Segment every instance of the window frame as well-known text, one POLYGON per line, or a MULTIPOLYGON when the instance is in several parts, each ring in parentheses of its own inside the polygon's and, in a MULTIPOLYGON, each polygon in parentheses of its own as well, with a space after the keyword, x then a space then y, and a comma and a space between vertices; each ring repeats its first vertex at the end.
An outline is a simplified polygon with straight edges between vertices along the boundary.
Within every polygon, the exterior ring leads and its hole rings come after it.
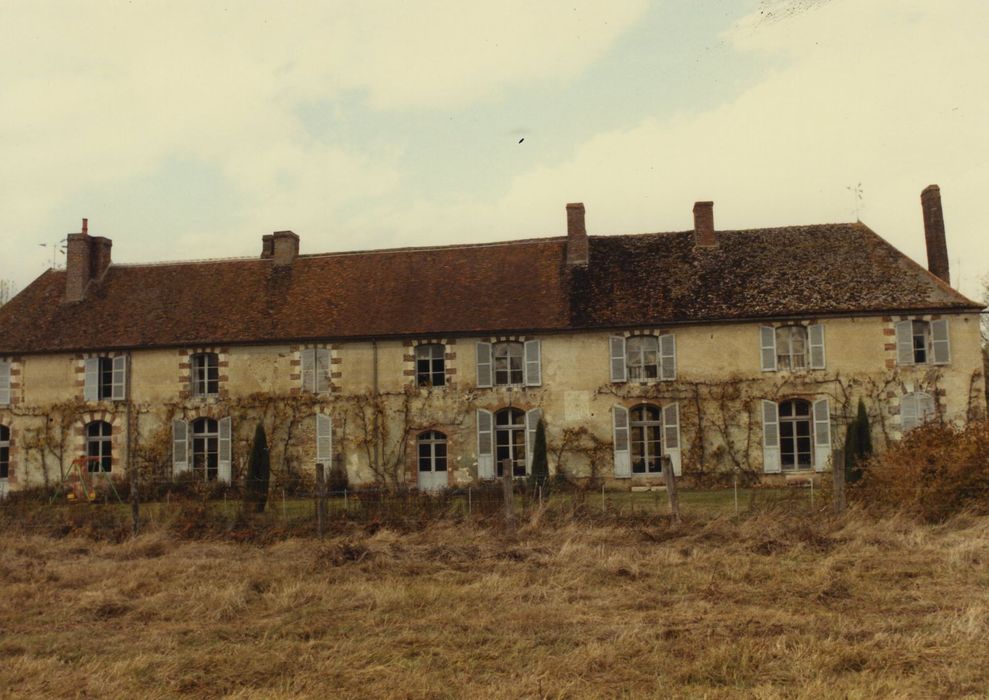
POLYGON ((415 346, 414 351, 414 365, 416 386, 420 388, 433 388, 446 386, 446 346, 441 343, 422 343, 415 346), (427 363, 425 371, 420 367, 423 362, 427 363), (420 357, 423 353, 428 353, 426 357, 420 357), (439 383, 435 380, 439 377, 439 383), (440 367, 437 369, 437 362, 440 367))
POLYGON ((654 404, 642 403, 628 409, 628 447, 630 459, 631 476, 661 475, 664 455, 663 442, 664 425, 662 408, 654 404))
POLYGON ((189 442, 189 471, 198 476, 202 472, 204 482, 219 481, 220 453, 220 421, 206 416, 201 416, 189 422, 188 438, 189 442), (200 457, 203 457, 203 464, 201 468, 198 463, 200 457), (201 430, 200 426, 206 428, 201 430))
POLYGON ((4 424, 0 424, 0 480, 4 480, 9 479, 11 443, 11 427, 4 424))
POLYGON ((777 371, 803 372, 810 369, 810 335, 808 326, 801 324, 788 324, 775 327, 776 363, 777 371), (802 352, 794 352, 795 340, 803 344, 802 352), (786 353, 781 349, 784 342, 786 346, 786 353), (795 360, 799 360, 800 364, 796 364, 795 360))
POLYGON ((520 341, 499 341, 492 344, 492 374, 493 386, 525 386, 525 343, 520 341), (518 368, 512 366, 512 359, 518 359, 518 368), (500 375, 505 375, 506 382, 499 379, 500 375), (505 354, 498 355, 503 349, 505 354), (513 351, 518 350, 517 357, 513 351), (517 372, 517 382, 515 376, 517 372))
POLYGON ((510 459, 513 471, 513 477, 518 478, 524 477, 528 474, 526 434, 527 427, 525 410, 514 407, 507 407, 495 412, 493 418, 493 436, 494 472, 497 478, 503 477, 502 460, 506 458, 510 459), (502 422, 506 415, 511 422, 502 422), (507 450, 507 454, 503 456, 503 448, 507 450))
POLYGON ((815 468, 815 422, 813 401, 797 397, 777 402, 778 440, 780 459, 780 468, 782 472, 808 471, 815 468), (787 464, 788 450, 784 447, 788 440, 792 442, 791 464, 787 464), (799 435, 799 424, 807 424, 807 435, 799 435), (793 406, 790 415, 784 414, 784 406, 793 406), (806 413, 796 413, 797 406, 806 407, 806 413), (801 450, 799 441, 806 439, 806 450, 801 450), (806 463, 801 462, 801 455, 806 455, 806 463))
POLYGON ((108 474, 112 472, 112 448, 113 426, 108 421, 100 420, 94 420, 86 424, 84 430, 87 471, 91 473, 97 473, 108 474), (98 458, 97 462, 92 458, 98 458))
POLYGON ((417 472, 422 473, 447 473, 449 468, 448 449, 448 438, 444 433, 435 430, 422 431, 417 437, 416 444, 416 452, 417 472), (424 464, 427 468, 423 468, 424 464))
POLYGON ((661 353, 659 336, 652 334, 639 334, 630 336, 625 339, 625 350, 626 372, 627 381, 643 382, 658 381, 661 375, 661 353), (645 360, 645 356, 650 350, 653 354, 653 362, 648 364, 645 360), (654 346, 651 350, 642 346, 648 339, 654 346), (650 375, 648 370, 651 366, 653 373, 650 375), (633 351, 637 357, 633 360, 633 351))
POLYGON ((219 396, 219 354, 215 352, 205 351, 193 353, 190 357, 190 388, 192 396, 198 398, 207 398, 219 396))

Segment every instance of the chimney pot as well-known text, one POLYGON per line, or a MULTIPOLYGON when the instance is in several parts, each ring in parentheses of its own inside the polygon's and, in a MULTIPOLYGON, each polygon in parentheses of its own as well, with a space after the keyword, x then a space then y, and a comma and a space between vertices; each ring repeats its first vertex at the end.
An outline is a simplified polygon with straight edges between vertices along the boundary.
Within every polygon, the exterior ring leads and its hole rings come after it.
POLYGON ((718 243, 716 233, 714 228, 713 211, 713 201, 701 201, 695 203, 693 208, 695 241, 695 245, 701 247, 717 247, 718 243))
POLYGON ((921 194, 921 198, 929 271, 950 286, 950 276, 944 222, 939 185, 933 184, 925 188, 921 194))
POLYGON ((271 259, 274 255, 274 234, 266 234, 262 236, 262 248, 261 259, 271 259))
POLYGON ((566 207, 567 217, 566 261, 568 266, 586 266, 589 261, 589 244, 585 222, 585 209, 583 203, 568 203, 566 207))
POLYGON ((276 266, 290 266, 299 253, 299 236, 291 231, 277 231, 271 234, 272 246, 272 258, 276 266))

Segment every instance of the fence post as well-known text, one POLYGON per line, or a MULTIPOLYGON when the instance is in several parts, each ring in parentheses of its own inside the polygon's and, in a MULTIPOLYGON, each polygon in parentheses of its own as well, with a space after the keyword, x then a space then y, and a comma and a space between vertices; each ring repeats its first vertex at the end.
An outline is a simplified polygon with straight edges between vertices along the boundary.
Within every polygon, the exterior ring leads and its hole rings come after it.
POLYGON ((673 525, 677 525, 681 522, 676 481, 676 477, 673 470, 672 463, 669 457, 665 455, 662 458, 662 464, 666 485, 673 525))
POLYGON ((317 533, 319 537, 323 536, 325 509, 326 487, 324 466, 321 462, 316 464, 316 505, 317 527, 317 533))
POLYGON ((468 504, 467 502, 468 508, 468 516, 472 515, 472 492, 470 486, 468 486, 467 492, 468 500, 467 498, 468 504))
POLYGON ((136 536, 139 534, 139 525, 140 521, 139 512, 139 497, 136 470, 132 470, 130 485, 130 493, 131 511, 133 531, 133 535, 136 536))
POLYGON ((738 518, 739 516, 738 491, 738 482, 737 473, 733 473, 733 480, 734 502, 735 517, 738 518))
POLYGON ((811 511, 814 507, 814 478, 813 475, 810 479, 810 501, 811 511))
POLYGON ((345 487, 343 491, 344 507, 345 513, 348 512, 348 497, 347 490, 345 487))
POLYGON ((504 507, 504 517, 506 527, 510 533, 514 533, 515 527, 514 496, 513 469, 511 460, 506 459, 502 461, 503 473, 502 480, 504 507))
POLYGON ((836 448, 832 454, 833 496, 833 504, 835 513, 839 515, 845 511, 846 507, 845 479, 844 462, 844 454, 842 448, 836 448))

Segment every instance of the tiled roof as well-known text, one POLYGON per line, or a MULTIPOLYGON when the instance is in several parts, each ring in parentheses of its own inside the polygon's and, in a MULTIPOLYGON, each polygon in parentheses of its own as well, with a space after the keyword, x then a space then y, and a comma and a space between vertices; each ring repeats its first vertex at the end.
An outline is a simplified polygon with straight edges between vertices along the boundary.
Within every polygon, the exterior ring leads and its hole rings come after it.
POLYGON ((695 250, 692 232, 590 237, 589 267, 567 270, 564 237, 502 243, 301 256, 283 268, 264 258, 142 265, 112 265, 81 303, 64 304, 65 271, 47 271, 0 310, 0 353, 101 350, 134 347, 208 345, 328 339, 570 330, 770 317, 980 308, 977 304, 952 290, 859 223, 718 232, 719 247, 695 250))

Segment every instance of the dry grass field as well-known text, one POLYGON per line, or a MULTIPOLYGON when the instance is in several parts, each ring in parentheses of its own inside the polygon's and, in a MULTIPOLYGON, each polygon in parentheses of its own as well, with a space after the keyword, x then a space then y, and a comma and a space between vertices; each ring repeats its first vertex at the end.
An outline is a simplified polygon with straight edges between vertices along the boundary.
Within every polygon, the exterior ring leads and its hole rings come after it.
POLYGON ((178 696, 248 698, 343 697, 457 698, 582 697, 851 697, 983 697, 989 695, 989 517, 961 516, 934 527, 896 518, 876 522, 856 513, 841 519, 768 513, 742 519, 687 520, 677 532, 663 524, 526 523, 514 538, 482 525, 438 523, 421 532, 361 531, 325 539, 291 539, 267 545, 181 540, 160 531, 121 544, 14 534, 0 537, 0 697, 166 698, 178 696))

